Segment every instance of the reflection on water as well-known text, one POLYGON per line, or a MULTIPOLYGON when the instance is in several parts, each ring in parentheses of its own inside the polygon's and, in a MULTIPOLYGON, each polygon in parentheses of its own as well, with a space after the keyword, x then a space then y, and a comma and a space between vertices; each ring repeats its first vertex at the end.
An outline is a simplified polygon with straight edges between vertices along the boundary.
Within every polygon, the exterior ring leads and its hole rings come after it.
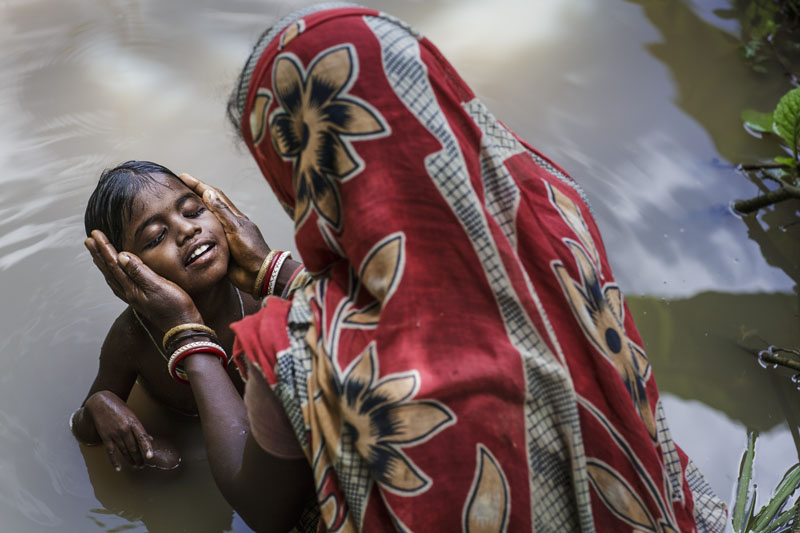
MULTIPOLYGON (((785 231, 797 208, 786 205, 743 222, 728 211, 729 200, 754 195, 755 187, 733 171, 730 164, 767 156, 768 145, 750 137, 737 124, 741 107, 770 108, 784 88, 779 81, 753 76, 739 61, 733 21, 716 19, 714 9, 727 6, 726 0, 655 2, 615 0, 373 1, 364 2, 406 19, 436 42, 497 116, 576 176, 590 197, 618 279, 627 293, 651 296, 631 299, 678 442, 683 443, 723 497, 729 494, 747 428, 763 431, 760 448, 781 450, 759 466, 766 486, 792 461, 797 413, 783 410, 797 398, 784 374, 763 372, 745 350, 754 341, 797 346, 797 300, 786 295, 798 281, 796 233, 785 231)), ((82 247, 82 213, 101 169, 131 158, 150 159, 219 184, 257 222, 273 248, 293 249, 290 222, 270 195, 248 154, 236 144, 223 115, 227 92, 253 41, 269 23, 303 2, 236 0, 107 0, 10 0, 0 4, 0 274, 2 281, 0 372, 0 531, 181 531, 247 531, 213 487, 195 423, 163 416, 142 396, 133 400, 152 426, 166 423, 183 445, 186 460, 178 473, 115 474, 99 448, 79 448, 65 427, 68 416, 83 398, 93 378, 101 339, 123 306, 113 298, 82 247)))

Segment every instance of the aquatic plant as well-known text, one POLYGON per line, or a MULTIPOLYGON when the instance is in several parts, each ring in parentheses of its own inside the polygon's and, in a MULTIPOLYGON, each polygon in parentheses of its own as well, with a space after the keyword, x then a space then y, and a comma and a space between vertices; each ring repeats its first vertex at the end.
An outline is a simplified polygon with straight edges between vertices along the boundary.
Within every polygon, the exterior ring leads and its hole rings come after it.
POLYGON ((777 137, 785 151, 783 155, 776 156, 772 162, 752 165, 739 165, 740 169, 761 182, 772 181, 778 184, 777 188, 768 190, 763 194, 749 200, 739 200, 734 203, 734 208, 743 214, 751 213, 763 207, 792 198, 800 198, 800 177, 798 159, 798 148, 800 144, 800 87, 787 92, 779 101, 774 111, 767 113, 747 109, 742 112, 742 119, 746 127, 754 133, 777 137))
POLYGON ((788 469, 774 491, 770 499, 758 512, 754 514, 757 496, 756 486, 752 482, 755 454, 756 433, 751 433, 748 438, 748 445, 742 457, 732 516, 731 516, 733 528, 736 533, 774 533, 786 531, 800 531, 800 498, 786 508, 793 495, 800 486, 800 462, 794 465, 788 469))
POLYGON ((742 55, 756 72, 767 73, 769 63, 776 62, 797 81, 789 66, 800 57, 800 43, 797 39, 797 33, 800 28, 800 0, 732 0, 732 10, 720 10, 719 15, 725 17, 738 18, 740 23, 740 38, 742 42, 742 55))

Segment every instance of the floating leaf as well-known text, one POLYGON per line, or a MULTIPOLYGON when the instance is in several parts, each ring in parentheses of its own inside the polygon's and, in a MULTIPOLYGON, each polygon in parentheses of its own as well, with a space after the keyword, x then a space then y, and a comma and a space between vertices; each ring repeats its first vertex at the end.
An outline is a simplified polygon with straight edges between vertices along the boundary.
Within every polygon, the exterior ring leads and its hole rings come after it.
POLYGON ((800 88, 796 88, 786 93, 780 100, 776 108, 773 116, 774 120, 774 131, 789 145, 792 150, 793 158, 797 160, 797 152, 798 142, 800 135, 800 88))
POLYGON ((750 433, 748 440, 748 445, 741 462, 733 514, 732 521, 734 530, 738 533, 743 533, 745 524, 745 516, 748 506, 747 504, 750 491, 750 483, 752 478, 753 464, 755 454, 754 447, 756 437, 754 433, 750 433))
POLYGON ((741 114, 741 118, 744 124, 751 130, 762 133, 773 133, 773 123, 774 121, 772 113, 765 113, 749 109, 744 109, 741 114))
POLYGON ((767 527, 778 512, 785 504, 789 498, 800 486, 800 462, 791 467, 786 473, 779 484, 773 496, 767 505, 761 509, 755 518, 754 530, 758 531, 767 527))

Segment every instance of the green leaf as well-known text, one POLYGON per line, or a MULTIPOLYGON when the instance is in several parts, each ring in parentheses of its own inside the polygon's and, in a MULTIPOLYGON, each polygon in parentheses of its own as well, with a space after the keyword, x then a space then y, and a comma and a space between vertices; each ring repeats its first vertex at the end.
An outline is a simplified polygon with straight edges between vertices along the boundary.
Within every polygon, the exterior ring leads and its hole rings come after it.
POLYGON ((752 493, 749 506, 743 522, 743 531, 751 531, 751 525, 755 517, 754 512, 755 507, 757 498, 757 488, 755 484, 753 486, 752 493))
POLYGON ((745 517, 747 510, 748 496, 750 492, 750 484, 752 477, 753 465, 755 453, 754 448, 756 436, 754 432, 749 434, 747 448, 742 457, 739 474, 736 496, 733 513, 732 522, 734 530, 738 533, 744 533, 745 517))
POLYGON ((778 156, 774 158, 774 161, 781 164, 786 165, 793 168, 797 167, 797 161, 790 157, 778 156))
MULTIPOLYGON (((766 533, 771 533, 787 523, 792 517, 797 510, 800 501, 798 501, 788 510, 782 513, 771 523, 764 530, 760 530, 766 533)), ((761 533, 760 531, 755 533, 761 533)))
POLYGON ((744 109, 741 114, 741 118, 744 124, 749 128, 754 131, 762 133, 773 133, 773 113, 764 113, 749 109, 744 109))
POLYGON ((755 519, 754 529, 758 531, 767 527, 778 512, 795 491, 800 487, 800 462, 791 467, 786 473, 779 484, 773 496, 767 505, 761 509, 755 519))
POLYGON ((774 129, 778 134, 791 148, 795 161, 797 157, 798 140, 800 140, 800 88, 795 88, 784 95, 780 100, 773 115, 774 121, 774 129))

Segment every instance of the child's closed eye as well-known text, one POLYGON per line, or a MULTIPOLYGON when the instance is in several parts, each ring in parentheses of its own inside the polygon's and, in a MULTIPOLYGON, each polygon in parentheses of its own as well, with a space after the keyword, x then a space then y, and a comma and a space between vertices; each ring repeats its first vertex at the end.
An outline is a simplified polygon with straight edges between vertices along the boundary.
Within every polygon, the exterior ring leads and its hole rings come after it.
POLYGON ((184 215, 188 218, 195 218, 202 214, 207 209, 204 207, 200 207, 195 210, 193 210, 188 213, 184 215))
POLYGON ((166 235, 166 229, 162 229, 158 236, 154 239, 145 244, 144 249, 149 249, 153 248, 159 244, 164 238, 166 235))

